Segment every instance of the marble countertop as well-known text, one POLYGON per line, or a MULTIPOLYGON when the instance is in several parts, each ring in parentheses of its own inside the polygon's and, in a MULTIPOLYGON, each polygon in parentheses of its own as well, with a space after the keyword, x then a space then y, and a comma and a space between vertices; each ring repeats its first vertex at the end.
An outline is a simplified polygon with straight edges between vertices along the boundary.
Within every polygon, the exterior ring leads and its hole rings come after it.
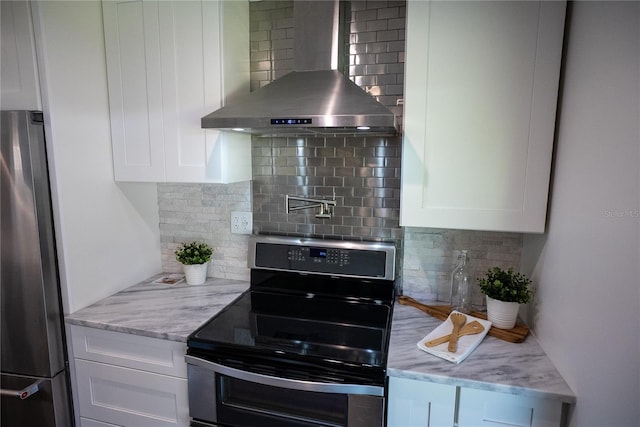
POLYGON ((576 396, 554 366, 532 334, 527 337, 523 343, 511 343, 487 336, 473 352, 458 365, 437 357, 418 349, 417 343, 442 322, 413 307, 395 303, 387 366, 387 372, 390 376, 421 380, 464 387, 542 398, 549 398, 572 404, 576 403, 576 396))
MULTIPOLYGON (((569 403, 575 403, 576 397, 544 352, 533 335, 529 335, 523 343, 513 344, 488 336, 481 343, 464 361, 457 365, 419 350, 416 344, 442 322, 410 306, 395 304, 387 367, 388 375, 393 376, 493 391, 556 399, 569 403)), ((159 274, 67 316, 65 320, 70 324, 181 342, 186 342, 188 335, 231 302, 249 287, 248 282, 234 280, 209 278, 204 285, 193 286, 182 283, 175 285, 155 284, 151 283, 159 274)))
POLYGON ((181 342, 186 342, 188 335, 249 288, 249 283, 244 281, 210 278, 202 285, 188 285, 184 282, 175 285, 155 284, 150 282, 163 275, 159 274, 65 317, 66 323, 77 325, 181 342))

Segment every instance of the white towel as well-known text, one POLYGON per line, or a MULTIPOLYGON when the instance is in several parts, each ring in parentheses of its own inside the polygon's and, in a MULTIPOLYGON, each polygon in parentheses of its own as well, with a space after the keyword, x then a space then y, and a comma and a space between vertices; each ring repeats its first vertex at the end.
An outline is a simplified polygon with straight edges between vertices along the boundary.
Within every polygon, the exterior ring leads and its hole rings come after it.
MULTIPOLYGON (((426 352, 449 361, 457 364, 463 361, 481 342, 488 332, 491 326, 491 322, 486 320, 475 317, 469 315, 465 315, 467 319, 465 324, 474 321, 478 321, 484 326, 484 330, 478 334, 470 335, 460 336, 458 340, 457 351, 454 353, 448 351, 448 341, 435 347, 428 347, 423 343, 450 334, 453 330, 453 326, 450 315, 447 319, 432 331, 425 337, 417 343, 418 348, 426 352)), ((457 312, 453 310, 452 314, 457 312)))

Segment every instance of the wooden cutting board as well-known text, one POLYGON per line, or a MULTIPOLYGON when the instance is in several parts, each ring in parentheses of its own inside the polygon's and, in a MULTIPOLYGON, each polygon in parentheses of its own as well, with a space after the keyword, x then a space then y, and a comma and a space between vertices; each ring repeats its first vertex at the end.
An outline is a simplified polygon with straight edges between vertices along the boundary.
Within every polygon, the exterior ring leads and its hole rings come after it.
MULTIPOLYGON (((447 305, 426 305, 417 301, 411 297, 403 296, 399 296, 397 301, 401 304, 415 307, 431 316, 441 320, 446 320, 451 312, 451 307, 447 305)), ((528 326, 523 323, 517 322, 514 328, 508 330, 496 328, 492 326, 487 334, 489 335, 508 342, 516 343, 520 343, 524 341, 529 332, 528 326)), ((486 313, 472 311, 469 315, 486 320, 487 318, 486 313)))

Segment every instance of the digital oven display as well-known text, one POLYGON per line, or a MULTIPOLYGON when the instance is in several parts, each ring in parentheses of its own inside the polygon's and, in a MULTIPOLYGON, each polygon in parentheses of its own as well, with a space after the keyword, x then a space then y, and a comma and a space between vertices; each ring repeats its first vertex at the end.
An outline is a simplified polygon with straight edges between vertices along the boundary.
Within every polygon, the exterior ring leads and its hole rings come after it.
POLYGON ((322 248, 310 248, 310 257, 315 258, 326 258, 327 256, 327 250, 322 248))

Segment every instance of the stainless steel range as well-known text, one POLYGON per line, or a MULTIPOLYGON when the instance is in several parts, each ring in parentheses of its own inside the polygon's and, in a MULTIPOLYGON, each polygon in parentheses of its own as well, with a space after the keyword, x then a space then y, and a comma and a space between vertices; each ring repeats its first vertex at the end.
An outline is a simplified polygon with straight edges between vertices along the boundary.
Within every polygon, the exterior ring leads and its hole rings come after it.
POLYGON ((388 243, 354 242, 267 236, 255 236, 250 239, 249 260, 251 271, 251 288, 188 337, 188 373, 190 414, 193 426, 384 426, 386 361, 394 295, 395 247, 388 243))

